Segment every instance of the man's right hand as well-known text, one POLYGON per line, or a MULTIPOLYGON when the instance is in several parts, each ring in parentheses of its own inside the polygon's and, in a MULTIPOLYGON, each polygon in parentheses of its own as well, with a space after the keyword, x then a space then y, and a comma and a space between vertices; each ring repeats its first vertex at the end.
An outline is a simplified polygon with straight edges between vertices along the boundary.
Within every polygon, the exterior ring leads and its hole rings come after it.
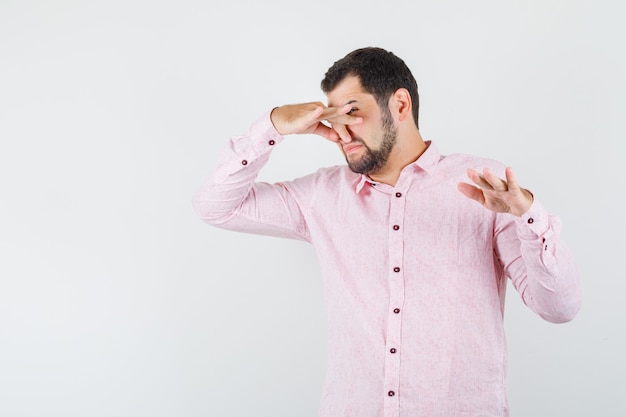
POLYGON ((358 124, 362 122, 362 118, 351 116, 347 114, 351 108, 350 104, 340 107, 327 107, 320 102, 314 102, 300 104, 286 105, 273 109, 270 116, 273 124, 280 135, 297 134, 315 134, 321 136, 330 141, 337 142, 340 140, 347 143, 351 141, 351 136, 347 129, 348 125, 358 124), (330 123, 330 127, 321 122, 326 121, 330 123))

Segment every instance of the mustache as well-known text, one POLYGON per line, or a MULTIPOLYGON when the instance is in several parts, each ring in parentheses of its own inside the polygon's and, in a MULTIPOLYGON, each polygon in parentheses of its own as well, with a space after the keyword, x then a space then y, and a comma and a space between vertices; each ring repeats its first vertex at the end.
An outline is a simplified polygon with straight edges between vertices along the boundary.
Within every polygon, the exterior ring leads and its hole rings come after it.
POLYGON ((342 142, 344 141, 340 139, 341 142, 347 145, 348 144, 358 143, 366 147, 368 147, 367 146, 363 140, 360 137, 356 136, 351 136, 351 142, 347 143, 348 142, 342 142))

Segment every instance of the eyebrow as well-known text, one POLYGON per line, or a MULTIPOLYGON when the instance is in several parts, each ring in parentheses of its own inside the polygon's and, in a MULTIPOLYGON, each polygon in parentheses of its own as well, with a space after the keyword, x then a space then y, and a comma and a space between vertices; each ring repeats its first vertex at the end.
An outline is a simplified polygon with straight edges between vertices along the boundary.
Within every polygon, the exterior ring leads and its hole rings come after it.
MULTIPOLYGON (((346 102, 341 106, 345 106, 349 104, 358 103, 358 100, 353 99, 346 102)), ((334 106, 330 106, 330 103, 329 102, 329 106, 332 107, 334 106)))

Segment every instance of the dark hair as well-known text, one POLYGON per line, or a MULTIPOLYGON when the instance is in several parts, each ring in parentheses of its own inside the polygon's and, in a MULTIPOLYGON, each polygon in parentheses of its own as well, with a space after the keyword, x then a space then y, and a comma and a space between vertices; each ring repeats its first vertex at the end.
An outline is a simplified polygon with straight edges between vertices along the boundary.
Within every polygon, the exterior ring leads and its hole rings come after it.
POLYGON ((411 96, 413 116, 416 125, 418 128, 419 102, 418 87, 415 79, 404 61, 392 53, 381 48, 369 47, 355 50, 333 64, 326 73, 321 85, 323 92, 327 94, 335 88, 345 77, 353 75, 358 77, 364 90, 373 95, 382 111, 388 111, 388 102, 390 97, 399 88, 406 88, 411 96))

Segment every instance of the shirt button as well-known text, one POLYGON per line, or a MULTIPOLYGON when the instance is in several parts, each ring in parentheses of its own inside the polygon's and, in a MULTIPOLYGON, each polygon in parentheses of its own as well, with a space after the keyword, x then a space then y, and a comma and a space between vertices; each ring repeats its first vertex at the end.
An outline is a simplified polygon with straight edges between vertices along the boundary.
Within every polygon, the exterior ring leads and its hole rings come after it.
POLYGON ((402 193, 398 192, 394 195, 398 198, 400 198, 402 195, 402 193))
POLYGON ((393 230, 397 230, 395 231, 399 230, 400 226, 399 228, 399 225, 394 225, 393 228, 393 230))
POLYGON ((244 165, 244 166, 248 164, 248 161, 246 160, 242 160, 242 165, 244 165))
POLYGON ((395 352, 396 354, 396 349, 395 348, 391 348, 390 351, 390 353, 394 354, 395 352))
POLYGON ((275 143, 275 141, 274 140, 270 140, 269 143, 269 145, 274 145, 275 143))
POLYGON ((398 267, 394 267, 393 271, 394 269, 394 273, 395 271, 396 273, 400 272, 400 268, 398 267))
POLYGON ((400 312, 400 309, 398 308, 396 308, 392 311, 397 314, 400 312))
POLYGON ((526 221, 530 224, 532 224, 534 221, 534 219, 532 218, 530 218, 526 221))
POLYGON ((395 392, 393 391, 389 391, 388 394, 388 396, 393 397, 395 394, 395 392))

